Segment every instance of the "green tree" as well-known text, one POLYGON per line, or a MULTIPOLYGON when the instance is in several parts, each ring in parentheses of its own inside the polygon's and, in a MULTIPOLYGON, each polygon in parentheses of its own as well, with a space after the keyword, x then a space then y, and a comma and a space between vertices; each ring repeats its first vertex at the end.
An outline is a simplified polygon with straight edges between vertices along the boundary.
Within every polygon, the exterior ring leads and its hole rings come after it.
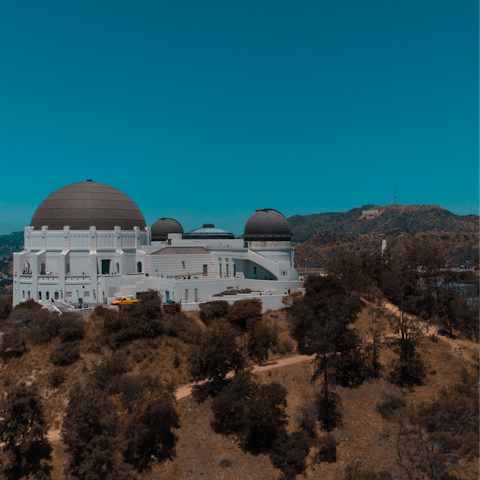
POLYGON ((337 384, 347 387, 356 387, 373 375, 373 368, 367 362, 365 356, 360 349, 361 343, 355 331, 349 326, 355 318, 361 304, 357 296, 346 292, 344 284, 337 277, 309 277, 305 284, 306 291, 303 302, 299 302, 288 311, 291 334, 297 340, 298 348, 301 353, 316 354, 314 374, 314 380, 322 379, 322 390, 318 398, 320 410, 320 418, 327 430, 333 429, 340 421, 337 397, 331 390, 331 384, 337 384))
POLYGON ((0 469, 8 480, 15 480, 32 476, 39 479, 49 478, 51 469, 50 463, 52 449, 47 437, 47 429, 41 400, 34 387, 28 387, 22 384, 10 391, 0 403, 0 443, 4 443, 0 457, 0 469))
POLYGON ((422 385, 425 377, 425 368, 423 360, 418 351, 419 342, 421 337, 419 328, 415 319, 401 310, 398 315, 394 315, 390 318, 395 329, 399 332, 399 336, 394 345, 394 350, 399 356, 391 362, 391 370, 389 378, 392 382, 400 386, 405 386, 422 385))
POLYGON ((103 480, 108 478, 125 479, 133 478, 130 471, 124 467, 121 456, 122 445, 118 429, 118 415, 116 407, 110 398, 104 393, 90 386, 85 388, 78 384, 70 392, 68 403, 61 433, 62 439, 70 458, 64 472, 67 478, 82 480, 103 480))
POLYGON ((249 356, 257 362, 261 362, 268 358, 268 350, 274 345, 278 344, 278 335, 273 329, 264 322, 260 320, 255 323, 250 330, 248 336, 248 344, 247 342, 249 356))
POLYGON ((154 460, 161 461, 174 455, 177 437, 173 430, 179 428, 179 418, 174 406, 175 402, 174 390, 156 379, 146 376, 129 380, 128 384, 129 395, 123 397, 128 411, 123 434, 124 443, 123 454, 125 461, 133 465, 139 473, 147 469, 154 460))
POLYGON ((229 307, 228 313, 226 318, 235 327, 244 332, 252 328, 254 324, 261 320, 262 316, 262 305, 259 299, 246 299, 236 301, 233 305, 229 307))
POLYGON ((255 454, 263 452, 267 453, 272 450, 274 442, 278 438, 279 430, 287 424, 287 418, 285 412, 287 392, 285 388, 276 382, 266 385, 258 385, 250 373, 243 373, 236 376, 222 391, 214 400, 212 404, 212 409, 214 416, 212 427, 216 433, 227 434, 236 433, 239 437, 242 448, 255 454))
POLYGON ((194 386, 193 396, 199 401, 205 400, 209 395, 213 396, 217 395, 228 382, 227 377, 227 373, 232 372, 237 373, 244 370, 246 366, 246 355, 237 338, 237 332, 228 324, 216 322, 211 327, 204 335, 199 345, 192 348, 192 352, 190 356, 190 372, 196 381, 206 380, 203 384, 194 386))

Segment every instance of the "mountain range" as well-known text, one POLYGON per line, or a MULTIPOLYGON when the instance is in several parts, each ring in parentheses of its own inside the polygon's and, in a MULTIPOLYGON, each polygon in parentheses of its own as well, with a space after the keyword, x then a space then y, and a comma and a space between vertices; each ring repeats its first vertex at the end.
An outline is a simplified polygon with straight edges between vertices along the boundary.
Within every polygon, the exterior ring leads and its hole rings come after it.
POLYGON ((294 236, 292 240, 295 244, 295 264, 303 267, 305 263, 313 267, 324 267, 329 259, 344 254, 354 255, 363 254, 373 255, 380 252, 383 238, 387 239, 387 244, 398 252, 404 251, 417 240, 426 240, 437 246, 444 255, 447 262, 452 265, 461 265, 467 261, 472 265, 478 262, 479 250, 479 215, 456 215, 437 205, 398 205, 382 206, 367 205, 342 213, 323 213, 304 216, 296 215, 287 219, 294 236))

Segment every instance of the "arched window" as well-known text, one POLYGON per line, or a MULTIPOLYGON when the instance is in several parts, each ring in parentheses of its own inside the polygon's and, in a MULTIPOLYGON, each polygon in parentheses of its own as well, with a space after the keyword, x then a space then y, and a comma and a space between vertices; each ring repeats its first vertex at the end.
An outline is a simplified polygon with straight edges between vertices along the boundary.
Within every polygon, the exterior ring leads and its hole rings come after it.
POLYGON ((141 262, 137 262, 137 273, 142 273, 142 264, 141 262))

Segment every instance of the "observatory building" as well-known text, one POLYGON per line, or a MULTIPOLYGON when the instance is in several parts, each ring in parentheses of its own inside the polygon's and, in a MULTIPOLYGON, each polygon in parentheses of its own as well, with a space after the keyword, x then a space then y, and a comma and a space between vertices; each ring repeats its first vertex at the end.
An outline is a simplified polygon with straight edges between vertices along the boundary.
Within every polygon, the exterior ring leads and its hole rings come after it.
POLYGON ((150 289, 158 290, 166 302, 182 302, 182 308, 188 310, 198 309, 200 302, 220 299, 232 302, 241 298, 260 298, 264 308, 280 308, 285 291, 295 291, 303 286, 294 267, 294 248, 291 244, 292 235, 286 218, 275 209, 259 209, 247 220, 243 236, 235 238, 234 234, 209 224, 186 233, 178 221, 170 218, 161 218, 148 228, 139 208, 128 196, 111 186, 87 180, 62 187, 47 197, 38 208, 25 232, 24 250, 14 254, 13 305, 31 299, 43 304, 54 302, 95 305, 108 304, 120 295, 135 296, 150 289), (222 292, 251 289, 251 293, 219 296, 222 292))

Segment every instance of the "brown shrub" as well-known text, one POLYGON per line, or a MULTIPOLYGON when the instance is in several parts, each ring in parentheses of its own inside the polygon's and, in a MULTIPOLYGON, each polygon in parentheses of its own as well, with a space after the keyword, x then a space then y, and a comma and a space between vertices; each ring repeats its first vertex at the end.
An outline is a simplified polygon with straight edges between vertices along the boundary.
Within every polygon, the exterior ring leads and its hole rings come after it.
POLYGON ((79 346, 75 343, 62 343, 53 350, 50 355, 50 359, 53 364, 57 366, 65 366, 70 365, 74 363, 79 360, 80 356, 79 346))

